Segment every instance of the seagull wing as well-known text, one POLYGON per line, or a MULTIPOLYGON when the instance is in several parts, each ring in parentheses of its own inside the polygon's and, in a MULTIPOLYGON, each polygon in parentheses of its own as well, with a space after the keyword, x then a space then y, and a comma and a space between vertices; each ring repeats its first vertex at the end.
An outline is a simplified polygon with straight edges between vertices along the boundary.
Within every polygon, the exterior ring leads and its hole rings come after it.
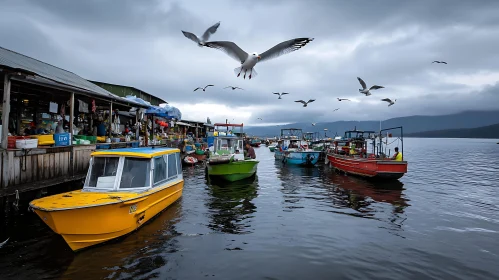
POLYGON ((385 99, 381 99, 381 101, 385 101, 391 103, 392 102, 391 99, 387 98, 383 98, 385 99))
POLYGON ((448 63, 443 61, 440 63, 446 64, 448 63))
POLYGON ((272 59, 280 56, 297 50, 303 47, 310 42, 314 40, 314 38, 296 38, 286 41, 282 42, 271 48, 260 55, 261 59, 260 57, 259 63, 260 62, 272 59))
POLYGON ((310 100, 305 103, 310 103, 315 101, 315 99, 310 99, 310 100))
POLYGON ((202 40, 205 42, 209 39, 210 35, 215 33, 216 32, 218 27, 220 26, 220 22, 218 22, 206 30, 202 36, 202 40))
POLYGON ((289 94, 290 93, 283 92, 281 95, 289 94))
POLYGON ((434 61, 431 63, 441 63, 438 61, 434 61))
POLYGON ((365 82, 359 77, 357 77, 358 80, 363 88, 364 89, 368 88, 367 87, 365 82))
POLYGON ((211 84, 208 85, 206 85, 205 88, 211 86, 215 86, 211 84))
POLYGON ((235 87, 235 89, 239 89, 244 90, 244 89, 239 87, 235 87))
POLYGON ((206 42, 205 46, 223 51, 224 52, 234 59, 241 62, 242 63, 247 59, 248 55, 247 53, 234 43, 229 41, 212 41, 210 42, 206 42))
POLYGON ((197 43, 201 42, 200 41, 198 37, 192 33, 184 31, 182 31, 182 32, 186 38, 187 38, 197 43))
POLYGON ((293 102, 297 102, 305 104, 308 104, 306 102, 302 100, 297 100, 299 101, 295 101, 293 102))
POLYGON ((280 96, 282 94, 275 92, 272 94, 276 94, 280 96))
POLYGON ((230 86, 228 86, 223 89, 229 88, 233 88, 230 86))
POLYGON ((381 86, 373 85, 370 89, 370 90, 374 90, 383 88, 385 87, 381 86))
POLYGON ((199 87, 195 89, 193 90, 195 91, 199 89, 203 89, 199 87))

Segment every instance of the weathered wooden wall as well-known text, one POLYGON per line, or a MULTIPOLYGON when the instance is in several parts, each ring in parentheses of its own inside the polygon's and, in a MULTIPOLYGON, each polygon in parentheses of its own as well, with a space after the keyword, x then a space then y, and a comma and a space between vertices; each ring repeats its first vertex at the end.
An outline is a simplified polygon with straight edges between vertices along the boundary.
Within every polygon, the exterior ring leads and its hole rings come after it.
POLYGON ((2 187, 0 190, 0 196, 11 195, 17 190, 20 192, 41 188, 73 180, 77 180, 83 178, 88 170, 90 155, 95 149, 95 145, 76 146, 42 149, 35 149, 31 150, 27 153, 17 150, 8 150, 1 155, 7 157, 7 161, 1 161, 7 164, 2 164, 2 187))

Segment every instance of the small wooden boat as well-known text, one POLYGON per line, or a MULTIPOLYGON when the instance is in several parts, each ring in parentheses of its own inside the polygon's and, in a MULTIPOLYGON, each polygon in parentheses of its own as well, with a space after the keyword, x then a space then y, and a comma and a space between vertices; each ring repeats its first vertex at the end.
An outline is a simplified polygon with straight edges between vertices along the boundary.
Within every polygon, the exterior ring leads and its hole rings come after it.
POLYGON ((244 179, 253 176, 256 172, 259 161, 252 159, 245 159, 244 155, 243 138, 238 135, 242 135, 243 124, 232 124, 216 123, 214 127, 240 127, 241 133, 237 134, 233 133, 218 133, 215 137, 213 153, 211 152, 206 164, 206 169, 208 176, 221 178, 221 179, 232 182, 244 179))
MULTIPOLYGON (((339 139, 335 138, 334 142, 334 146, 328 149, 325 163, 330 165, 334 168, 349 174, 356 175, 368 178, 387 180, 398 179, 402 177, 407 171, 408 162, 403 160, 403 132, 402 127, 397 127, 381 130, 378 135, 373 131, 346 131, 344 139, 339 139), (383 151, 383 132, 397 129, 400 129, 401 153, 400 161, 390 159, 383 151), (368 140, 371 140, 372 152, 368 154, 367 152, 368 140), (376 142, 378 136, 380 140, 377 146, 376 142)), ((386 135, 385 139, 391 138, 391 134, 386 135)))
POLYGON ((320 151, 315 151, 309 148, 307 141, 302 140, 302 129, 289 128, 291 129, 281 129, 281 135, 282 145, 281 143, 277 149, 276 147, 274 154, 275 160, 282 161, 283 163, 296 165, 307 166, 314 166, 318 162, 320 155, 320 151))
POLYGON ((96 151, 91 154, 90 165, 83 189, 41 198, 30 201, 30 206, 41 219, 56 233, 60 234, 72 250, 75 251, 108 241, 127 234, 137 229, 181 197, 184 183, 179 149, 167 148, 143 147, 145 148, 128 148, 96 151))

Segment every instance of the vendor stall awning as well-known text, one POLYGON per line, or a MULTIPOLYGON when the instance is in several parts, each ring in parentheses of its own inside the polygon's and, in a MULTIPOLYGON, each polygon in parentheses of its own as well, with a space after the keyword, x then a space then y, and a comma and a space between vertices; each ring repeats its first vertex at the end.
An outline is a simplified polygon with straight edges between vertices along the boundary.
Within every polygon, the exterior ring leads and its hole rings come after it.
POLYGON ((103 98, 112 101, 131 104, 132 106, 145 107, 144 105, 124 98, 111 93, 79 76, 73 73, 29 57, 4 48, 0 47, 0 69, 7 69, 22 72, 22 73, 32 75, 27 77, 15 76, 13 78, 20 81, 49 86, 56 86, 68 90, 103 98))
POLYGON ((176 122, 177 125, 185 126, 189 126, 189 127, 192 125, 182 122, 176 122))
POLYGON ((163 104, 160 106, 156 106, 152 105, 148 102, 138 97, 129 95, 130 96, 126 96, 126 99, 149 106, 147 110, 144 112, 147 114, 170 119, 174 118, 175 119, 181 119, 181 114, 180 110, 175 107, 171 106, 167 104, 163 104))

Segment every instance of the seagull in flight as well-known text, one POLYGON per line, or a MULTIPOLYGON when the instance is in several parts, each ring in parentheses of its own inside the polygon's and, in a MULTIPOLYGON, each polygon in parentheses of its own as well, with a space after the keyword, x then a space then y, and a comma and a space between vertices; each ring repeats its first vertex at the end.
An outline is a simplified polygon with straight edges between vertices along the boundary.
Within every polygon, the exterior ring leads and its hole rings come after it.
POLYGON ((447 64, 447 62, 443 61, 436 61, 436 60, 431 63, 447 64))
POLYGON ((197 43, 199 47, 201 47, 205 46, 207 40, 209 39, 210 35, 215 33, 220 25, 220 21, 209 28, 205 31, 201 38, 198 37, 192 33, 184 31, 182 31, 185 37, 197 43))
POLYGON ((385 101, 389 103, 388 107, 389 106, 391 106, 395 104, 396 99, 392 101, 392 100, 388 98, 383 98, 385 99, 381 99, 381 101, 385 101))
POLYGON ((203 89, 201 90, 205 91, 207 87, 211 86, 215 86, 213 85, 208 85, 203 88, 201 87, 197 87, 196 89, 193 90, 196 91, 199 89, 203 89))
POLYGON ((349 99, 343 98, 337 98, 339 102, 340 101, 351 101, 349 99))
POLYGON ((279 96, 278 99, 282 99, 281 96, 283 95, 290 94, 285 92, 279 93, 274 92, 273 94, 277 94, 279 96))
POLYGON ((381 88, 385 88, 382 86, 374 85, 367 89, 366 83, 359 77, 357 77, 360 83, 363 88, 364 89, 359 89, 359 92, 365 94, 367 96, 371 95, 370 90, 376 90, 381 88))
POLYGON ((244 73, 244 80, 248 71, 249 71, 249 80, 253 76, 257 77, 257 73, 254 67, 258 62, 266 61, 297 50, 303 47, 315 39, 313 38, 297 38, 282 42, 260 54, 255 52, 248 54, 233 42, 229 41, 214 41, 206 42, 205 46, 223 51, 228 55, 241 63, 240 67, 233 69, 238 78, 243 71, 244 73))
POLYGON ((232 90, 238 89, 245 90, 239 87, 229 86, 228 86, 223 89, 232 88, 232 90))
POLYGON ((333 110, 333 112, 339 110, 341 108, 337 108, 333 110))
POLYGON ((317 123, 312 123, 312 126, 315 126, 316 124, 317 123))
POLYGON ((261 118, 257 118, 257 120, 264 120, 261 118))
POLYGON ((302 100, 294 101, 297 102, 304 104, 303 107, 307 107, 308 104, 315 101, 315 99, 311 99, 306 102, 302 100))

